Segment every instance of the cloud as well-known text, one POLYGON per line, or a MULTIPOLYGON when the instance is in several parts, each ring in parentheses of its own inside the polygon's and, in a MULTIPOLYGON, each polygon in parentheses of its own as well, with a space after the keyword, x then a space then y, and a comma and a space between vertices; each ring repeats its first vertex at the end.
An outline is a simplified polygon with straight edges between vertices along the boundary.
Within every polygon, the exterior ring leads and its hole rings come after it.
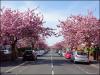
POLYGON ((34 9, 38 7, 38 5, 36 5, 36 3, 32 1, 23 1, 23 7, 22 5, 20 9, 25 10, 27 10, 29 8, 30 9, 34 9))
POLYGON ((53 11, 46 10, 48 11, 43 12, 45 11, 42 12, 44 16, 44 21, 46 21, 46 23, 44 25, 48 27, 50 27, 56 29, 57 29, 57 26, 55 26, 59 24, 59 20, 64 20, 70 15, 71 15, 70 11, 69 13, 68 10, 61 10, 63 11, 59 10, 51 10, 53 11), (64 13, 64 11, 65 11, 65 12, 64 13))
POLYGON ((53 36, 48 38, 47 37, 46 41, 49 46, 51 46, 57 43, 58 42, 62 41, 63 39, 63 37, 62 36, 58 37, 55 37, 53 36))
POLYGON ((47 11, 42 14, 43 14, 46 21, 49 21, 49 22, 58 22, 58 20, 62 20, 63 19, 64 20, 65 18, 68 17, 69 15, 71 15, 70 11, 68 12, 68 10, 63 10, 62 12, 61 10, 56 10, 54 11, 52 10, 52 12, 51 11, 47 11), (64 12, 65 11, 65 12, 64 12))
POLYGON ((44 17, 46 21, 53 22, 57 21, 59 19, 59 15, 61 15, 61 14, 54 12, 48 12, 44 14, 44 17))
POLYGON ((34 0, 34 2, 32 1, 1 1, 1 7, 9 8, 17 10, 16 9, 23 11, 27 10, 28 8, 33 9, 38 7, 38 4, 37 6, 34 0))

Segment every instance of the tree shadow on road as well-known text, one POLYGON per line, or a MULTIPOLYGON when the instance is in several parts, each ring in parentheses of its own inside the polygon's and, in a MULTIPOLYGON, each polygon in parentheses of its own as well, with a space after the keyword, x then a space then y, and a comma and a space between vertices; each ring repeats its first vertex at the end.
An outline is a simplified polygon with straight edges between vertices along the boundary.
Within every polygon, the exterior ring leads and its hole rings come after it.
POLYGON ((14 61, 1 62, 0 63, 0 67, 5 67, 12 66, 16 66, 24 62, 20 59, 19 61, 19 59, 14 61))
POLYGON ((1 72, 0 75, 15 75, 17 74, 12 74, 1 72))
POLYGON ((50 58, 46 59, 48 58, 42 59, 41 58, 35 61, 28 61, 28 63, 21 66, 32 65, 49 65, 53 64, 55 66, 64 66, 66 64, 72 65, 73 63, 68 60, 64 59, 55 59, 51 60, 50 58))

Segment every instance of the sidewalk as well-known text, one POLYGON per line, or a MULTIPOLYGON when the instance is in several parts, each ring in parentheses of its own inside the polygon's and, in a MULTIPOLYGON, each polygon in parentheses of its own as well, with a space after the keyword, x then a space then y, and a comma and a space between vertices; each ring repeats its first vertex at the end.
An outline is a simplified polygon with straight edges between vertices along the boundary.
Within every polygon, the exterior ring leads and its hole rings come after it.
POLYGON ((91 66, 99 69, 100 67, 100 61, 93 60, 93 57, 91 55, 89 59, 91 63, 90 66, 91 66))

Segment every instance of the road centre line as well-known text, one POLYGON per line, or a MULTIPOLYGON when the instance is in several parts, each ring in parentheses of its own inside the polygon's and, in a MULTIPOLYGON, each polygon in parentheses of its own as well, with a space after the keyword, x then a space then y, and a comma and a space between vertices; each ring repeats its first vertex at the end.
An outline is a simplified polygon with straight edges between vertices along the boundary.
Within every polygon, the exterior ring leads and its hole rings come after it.
POLYGON ((52 75, 54 75, 54 71, 52 69, 52 75))
POLYGON ((14 67, 4 72, 9 72, 23 65, 27 63, 27 61, 14 67))
POLYGON ((53 61, 52 54, 52 50, 51 52, 51 65, 52 75, 54 75, 54 70, 53 61))

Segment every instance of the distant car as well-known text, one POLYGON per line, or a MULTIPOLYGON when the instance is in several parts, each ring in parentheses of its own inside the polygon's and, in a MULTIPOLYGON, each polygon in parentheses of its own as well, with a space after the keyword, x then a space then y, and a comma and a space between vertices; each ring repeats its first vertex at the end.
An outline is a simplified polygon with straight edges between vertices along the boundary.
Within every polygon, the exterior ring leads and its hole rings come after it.
POLYGON ((64 56, 66 59, 71 59, 72 55, 72 52, 68 51, 70 52, 66 52, 64 56))
POLYGON ((73 62, 74 60, 74 63, 78 62, 82 62, 90 64, 89 63, 89 61, 87 53, 86 53, 82 51, 75 51, 74 50, 73 55, 71 58, 73 62))
POLYGON ((48 49, 47 51, 46 49, 44 54, 47 54, 48 53, 48 49))
POLYGON ((30 60, 31 60, 35 61, 37 58, 37 56, 34 50, 26 50, 23 55, 23 61, 30 60))
POLYGON ((62 51, 62 56, 64 57, 66 53, 65 51, 62 51))
POLYGON ((55 53, 58 53, 58 50, 56 50, 55 53))
POLYGON ((58 53, 61 57, 62 54, 62 51, 60 50, 59 49, 58 53))

